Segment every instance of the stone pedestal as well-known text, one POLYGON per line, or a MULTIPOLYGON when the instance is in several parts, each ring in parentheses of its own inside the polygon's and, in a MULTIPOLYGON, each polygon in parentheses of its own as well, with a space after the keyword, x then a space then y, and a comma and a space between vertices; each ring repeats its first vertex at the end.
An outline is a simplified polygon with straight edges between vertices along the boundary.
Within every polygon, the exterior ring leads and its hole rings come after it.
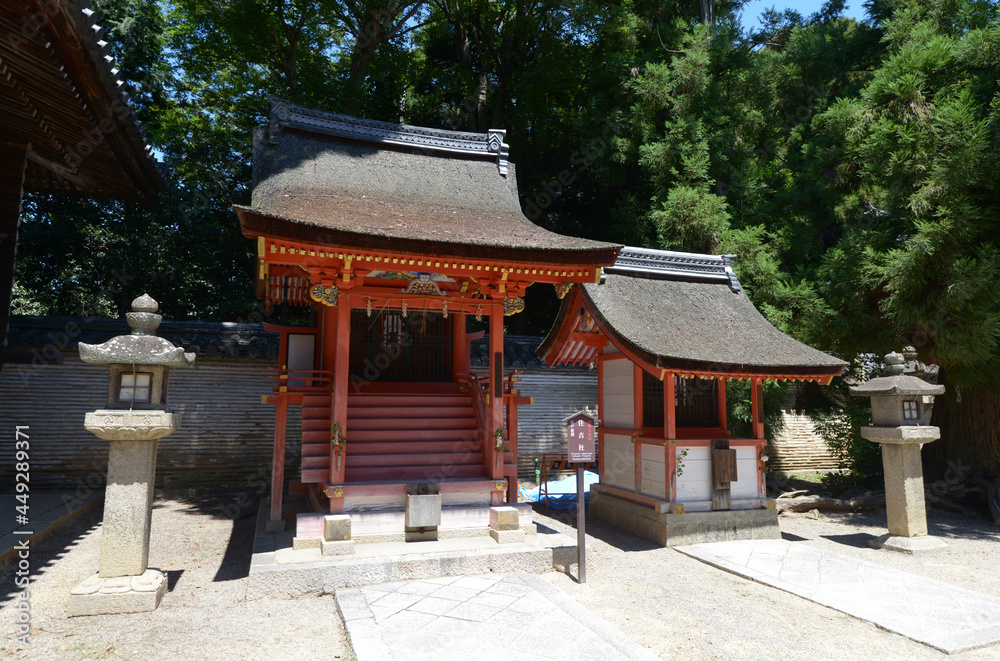
POLYGON ((148 569, 138 576, 122 576, 111 578, 103 578, 98 574, 94 574, 72 590, 67 607, 67 616, 75 616, 145 612, 155 610, 159 605, 167 590, 166 576, 154 569, 148 569))

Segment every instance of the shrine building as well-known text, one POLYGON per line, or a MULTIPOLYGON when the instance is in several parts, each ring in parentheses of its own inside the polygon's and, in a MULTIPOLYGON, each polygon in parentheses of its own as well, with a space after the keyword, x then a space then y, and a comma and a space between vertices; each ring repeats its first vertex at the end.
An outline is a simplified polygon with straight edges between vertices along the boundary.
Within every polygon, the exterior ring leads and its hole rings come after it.
MULTIPOLYGON (((439 130, 373 121, 308 109, 273 98, 269 124, 255 130, 252 204, 235 207, 245 235, 257 241, 257 293, 270 306, 282 304, 312 311, 310 326, 271 326, 281 338, 274 390, 264 401, 277 407, 269 527, 281 528, 287 410, 290 405, 302 405, 301 483, 292 487, 305 492, 317 513, 350 513, 357 533, 364 531, 364 512, 378 512, 382 531, 388 520, 402 532, 408 493, 439 494, 446 528, 449 512, 489 518, 489 506, 517 500, 517 405, 525 403, 511 374, 503 374, 503 326, 505 317, 522 311, 526 288, 540 282, 568 291, 574 284, 598 282, 602 266, 612 265, 621 246, 555 234, 531 223, 520 210, 514 164, 509 161, 502 129, 483 134, 439 130), (469 317, 488 325, 489 371, 480 377, 469 372, 469 317)), ((296 529, 297 537, 323 535, 319 529, 296 529)))
POLYGON ((625 247, 598 281, 581 282, 566 296, 552 331, 537 351, 549 366, 597 365, 600 413, 598 447, 600 482, 591 487, 590 513, 601 519, 667 546, 705 541, 779 537, 776 512, 765 491, 766 443, 762 418, 762 382, 769 380, 814 381, 827 384, 845 369, 846 363, 788 337, 769 323, 751 303, 732 270, 730 257, 625 247), (736 379, 750 382, 753 428, 749 438, 733 438, 727 423, 726 384, 736 379))

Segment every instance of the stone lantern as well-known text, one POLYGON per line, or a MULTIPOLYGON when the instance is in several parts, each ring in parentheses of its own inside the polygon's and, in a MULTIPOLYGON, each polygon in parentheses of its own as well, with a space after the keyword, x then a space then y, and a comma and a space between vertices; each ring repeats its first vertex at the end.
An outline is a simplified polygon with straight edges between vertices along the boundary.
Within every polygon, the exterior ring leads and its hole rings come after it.
POLYGON ((106 408, 86 413, 84 427, 99 438, 110 442, 99 572, 82 582, 70 595, 68 615, 141 612, 155 610, 166 592, 166 579, 160 571, 148 568, 148 558, 151 516, 158 439, 168 436, 180 427, 180 415, 167 409, 168 376, 172 368, 193 366, 195 355, 154 334, 162 319, 156 301, 146 294, 132 301, 132 312, 125 314, 132 334, 115 337, 100 345, 78 344, 81 361, 106 365, 110 375, 106 408))
POLYGON ((903 374, 904 357, 897 353, 891 353, 884 357, 888 376, 880 377, 850 388, 851 395, 870 397, 873 425, 860 429, 863 438, 881 444, 885 481, 888 533, 873 541, 872 546, 908 553, 936 550, 945 546, 941 540, 927 536, 927 529, 924 487, 920 452, 922 445, 940 438, 940 431, 938 427, 921 424, 924 414, 924 397, 944 394, 944 386, 930 384, 916 377, 903 374))

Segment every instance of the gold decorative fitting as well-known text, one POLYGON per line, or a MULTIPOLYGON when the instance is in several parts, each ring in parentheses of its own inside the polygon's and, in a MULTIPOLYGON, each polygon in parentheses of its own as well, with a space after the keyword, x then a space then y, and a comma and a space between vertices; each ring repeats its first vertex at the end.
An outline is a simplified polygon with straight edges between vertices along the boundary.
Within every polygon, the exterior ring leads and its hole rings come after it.
POLYGON ((335 487, 333 490, 333 497, 336 498, 342 498, 344 494, 343 489, 342 487, 335 487))
POLYGON ((504 491, 506 488, 506 483, 502 481, 497 481, 495 484, 495 490, 498 491, 504 491))
POLYGON ((336 284, 326 287, 320 284, 316 284, 311 287, 310 292, 310 296, 314 301, 322 303, 328 306, 337 306, 339 295, 339 288, 336 284))
POLYGON ((557 296, 560 300, 565 298, 571 289, 574 283, 567 282, 563 282, 554 284, 555 291, 557 296))
POLYGON ((511 316, 520 312, 523 311, 525 306, 523 298, 519 297, 503 298, 504 316, 511 316))

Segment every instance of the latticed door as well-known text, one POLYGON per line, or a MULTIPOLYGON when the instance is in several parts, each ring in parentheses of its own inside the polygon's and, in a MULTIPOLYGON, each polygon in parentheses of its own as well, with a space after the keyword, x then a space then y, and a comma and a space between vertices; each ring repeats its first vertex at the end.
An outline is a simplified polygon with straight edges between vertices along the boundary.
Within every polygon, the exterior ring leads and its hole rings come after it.
POLYGON ((392 310, 373 311, 369 317, 365 310, 352 310, 350 368, 351 378, 379 382, 446 382, 452 380, 452 324, 439 313, 410 311, 405 317, 400 311, 392 310))

